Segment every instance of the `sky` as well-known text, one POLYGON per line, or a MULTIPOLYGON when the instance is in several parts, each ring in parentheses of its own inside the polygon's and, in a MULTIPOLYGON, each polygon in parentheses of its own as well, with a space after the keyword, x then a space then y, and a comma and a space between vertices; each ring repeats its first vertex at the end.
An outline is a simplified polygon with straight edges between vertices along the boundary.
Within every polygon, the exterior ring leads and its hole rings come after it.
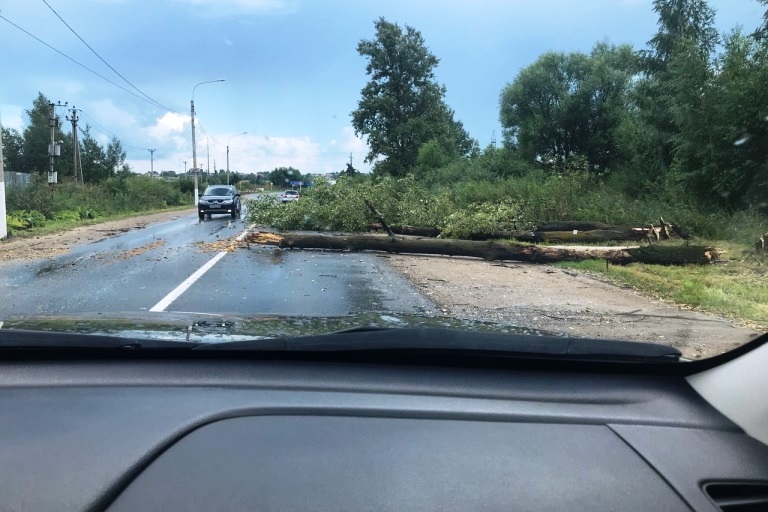
MULTIPOLYGON (((190 100, 197 83, 222 78, 226 81, 204 84, 195 88, 197 167, 225 170, 228 146, 231 170, 244 173, 267 171, 279 166, 292 166, 307 174, 341 171, 350 158, 357 169, 368 170, 366 141, 356 136, 350 120, 366 81, 366 60, 355 51, 359 40, 374 37, 374 21, 380 17, 419 29, 433 54, 440 59, 435 78, 447 87, 446 101, 482 148, 495 138, 502 140, 497 106, 502 88, 545 51, 588 52, 596 43, 629 44, 640 50, 655 33, 657 19, 648 0, 46 0, 59 16, 115 70, 133 85, 127 83, 90 51, 41 0, 0 0, 0 14, 81 64, 135 94, 130 94, 92 73, 0 19, 0 119, 5 127, 23 129, 28 120, 25 112, 40 91, 51 100, 80 108, 80 125, 89 124, 93 135, 105 145, 114 134, 124 143, 128 162, 137 173, 150 171, 150 148, 154 148, 154 170, 182 171, 192 167, 190 100), (145 95, 168 110, 145 100, 145 95)), ((751 32, 760 22, 763 11, 757 0, 709 0, 717 12, 717 28, 725 33, 740 25, 751 32)))

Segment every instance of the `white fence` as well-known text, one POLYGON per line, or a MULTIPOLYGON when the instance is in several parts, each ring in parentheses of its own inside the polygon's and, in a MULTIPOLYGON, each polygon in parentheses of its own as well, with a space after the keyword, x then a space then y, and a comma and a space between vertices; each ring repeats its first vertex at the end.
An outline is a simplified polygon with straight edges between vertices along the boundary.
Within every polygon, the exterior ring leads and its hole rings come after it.
POLYGON ((32 181, 32 174, 28 173, 15 172, 11 172, 5 171, 4 176, 5 184, 6 188, 15 187, 25 187, 31 185, 32 181))

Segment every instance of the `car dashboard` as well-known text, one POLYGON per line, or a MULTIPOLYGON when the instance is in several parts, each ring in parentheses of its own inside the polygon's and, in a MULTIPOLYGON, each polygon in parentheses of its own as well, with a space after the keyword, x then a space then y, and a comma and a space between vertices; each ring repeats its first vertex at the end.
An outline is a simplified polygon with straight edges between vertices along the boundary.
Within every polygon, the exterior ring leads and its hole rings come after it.
POLYGON ((213 510, 501 510, 746 511, 766 508, 727 508, 735 504, 764 507, 767 502, 754 501, 768 479, 768 449, 708 404, 681 376, 632 374, 396 364, 222 357, 215 359, 74 359, 67 361, 21 360, 0 362, 0 501, 2 510, 208 511, 213 510))

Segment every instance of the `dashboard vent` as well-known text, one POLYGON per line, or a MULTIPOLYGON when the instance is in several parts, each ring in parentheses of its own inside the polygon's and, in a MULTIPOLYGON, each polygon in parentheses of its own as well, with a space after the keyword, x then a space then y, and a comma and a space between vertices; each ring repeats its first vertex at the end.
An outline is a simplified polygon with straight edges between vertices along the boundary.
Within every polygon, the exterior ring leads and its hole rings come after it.
POLYGON ((763 483, 725 482, 718 482, 704 485, 704 491, 717 506, 724 512, 764 512, 768 511, 768 482, 763 483))

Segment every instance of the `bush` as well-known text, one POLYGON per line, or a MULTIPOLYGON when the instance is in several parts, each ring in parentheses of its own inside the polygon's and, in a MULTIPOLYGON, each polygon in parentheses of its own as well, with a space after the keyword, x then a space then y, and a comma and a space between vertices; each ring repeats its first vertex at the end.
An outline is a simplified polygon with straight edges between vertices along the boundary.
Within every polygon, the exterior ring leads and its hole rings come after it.
POLYGON ((25 188, 15 187, 9 188, 7 196, 7 205, 9 217, 13 217, 15 229, 27 229, 41 225, 39 215, 43 220, 72 221, 95 219, 106 214, 139 212, 154 209, 159 209, 186 204, 192 204, 192 192, 183 192, 182 180, 172 182, 154 179, 145 176, 121 175, 96 184, 63 183, 52 187, 42 177, 36 177, 31 185, 25 188), (24 219, 32 218, 32 225, 24 219))
POLYGON ((38 211, 34 210, 19 210, 6 214, 7 227, 11 232, 27 230, 32 228, 44 226, 46 222, 44 215, 38 211))

